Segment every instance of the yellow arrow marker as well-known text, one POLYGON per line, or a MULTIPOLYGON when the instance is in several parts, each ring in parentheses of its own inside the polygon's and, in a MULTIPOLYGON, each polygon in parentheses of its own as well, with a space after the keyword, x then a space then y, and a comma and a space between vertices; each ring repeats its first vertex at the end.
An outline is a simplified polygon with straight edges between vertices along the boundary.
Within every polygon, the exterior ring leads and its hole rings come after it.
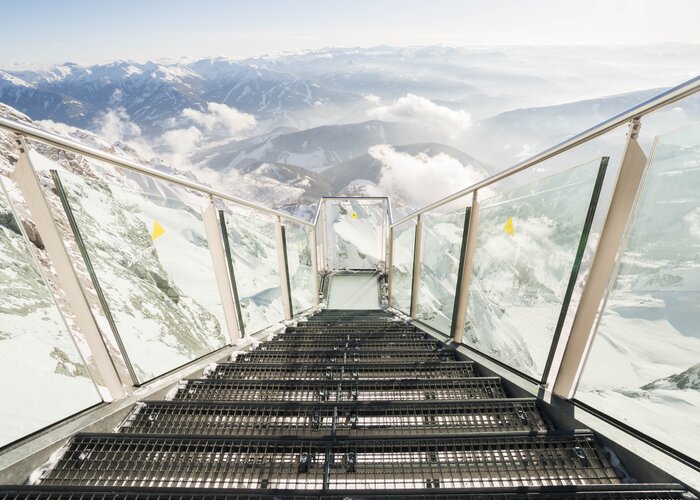
POLYGON ((154 221, 152 233, 152 240, 154 241, 158 238, 165 234, 165 229, 156 221, 154 221))
POLYGON ((359 218, 358 217, 357 213, 352 212, 354 213, 351 214, 351 218, 355 219, 359 218))
POLYGON ((507 221, 503 227, 504 231, 505 231, 513 237, 514 237, 514 233, 513 218, 509 217, 507 221))

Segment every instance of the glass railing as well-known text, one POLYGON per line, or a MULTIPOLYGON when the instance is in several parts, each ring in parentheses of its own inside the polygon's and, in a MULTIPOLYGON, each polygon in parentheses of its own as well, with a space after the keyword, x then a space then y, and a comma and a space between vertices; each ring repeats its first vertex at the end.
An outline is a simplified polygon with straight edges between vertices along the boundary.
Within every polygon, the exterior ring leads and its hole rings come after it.
MULTIPOLYGON (((53 187, 60 195, 96 294, 113 331, 137 385, 232 342, 223 316, 234 310, 240 332, 251 335, 315 305, 314 279, 340 271, 390 272, 390 305, 425 326, 461 342, 463 350, 495 370, 503 370, 561 396, 577 399, 579 406, 634 429, 637 434, 674 453, 698 460, 693 417, 698 414, 699 295, 700 211, 700 127, 696 125, 668 134, 669 124, 684 120, 687 96, 700 90, 698 80, 600 125, 529 160, 393 223, 387 198, 324 198, 320 204, 316 225, 143 167, 124 163, 128 176, 119 171, 120 161, 75 145, 69 147, 111 163, 93 171, 97 162, 85 159, 71 174, 51 160, 32 154, 42 168, 54 169, 52 186, 42 177, 45 197, 53 187), (657 116, 656 141, 642 188, 619 181, 641 176, 646 161, 642 149, 650 139, 637 140, 639 120, 657 116), (215 243, 211 233, 211 202, 220 209, 215 243), (573 374, 568 389, 555 390, 566 371, 573 374), (223 298, 221 274, 225 274, 233 299, 223 298), (386 268, 389 225, 392 229, 390 269, 386 268), (596 272, 601 289, 591 293, 590 283, 596 272), (571 361, 575 341, 584 347, 571 361), (585 315, 595 328, 581 329, 585 315), (670 426, 680 430, 671 436, 663 431, 670 426), (222 246, 218 261, 211 245, 222 246), (615 280, 606 288, 613 267, 615 280)), ((1 285, 19 296, 32 286, 46 294, 36 307, 55 311, 51 341, 62 346, 58 355, 44 338, 35 361, 83 375, 85 368, 40 275, 18 289, 4 266, 1 285)), ((29 271, 25 240, 0 202, 2 228, 3 256, 29 271)), ((89 376, 74 376, 86 396, 72 398, 75 405, 26 426, 24 430, 9 431, 6 441, 99 401, 89 376)), ((1 334, 0 348, 13 348, 5 337, 22 339, 36 318, 32 314, 10 313, 11 319, 26 321, 1 334)), ((50 144, 66 144, 14 124, 17 132, 50 144)), ((51 373, 46 375, 46 387, 61 380, 51 373)))
POLYGON ((208 202, 207 198, 193 196, 187 201, 126 188, 130 181, 124 179, 123 185, 85 177, 64 171, 53 170, 52 174, 104 310, 137 382, 144 382, 222 347, 228 343, 228 334, 202 218, 202 210, 208 202))
POLYGON ((384 270, 386 255, 386 242, 389 224, 388 215, 388 200, 384 198, 378 199, 366 198, 330 198, 324 199, 323 216, 323 229, 325 241, 324 249, 325 267, 326 271, 345 270, 384 270))
POLYGON ((394 308, 408 315, 411 311, 411 297, 413 278, 413 268, 415 245, 416 221, 410 220, 393 228, 393 234, 391 268, 391 279, 390 302, 394 308))
POLYGON ((285 234, 287 257, 287 262, 292 309, 292 313, 296 314, 306 310, 316 305, 316 299, 314 295, 315 286, 313 282, 314 276, 312 253, 311 229, 295 223, 285 223, 285 234))
POLYGON ((608 297, 576 394, 577 399, 695 459, 700 460, 700 434, 697 429, 700 408, 700 125, 693 125, 657 138, 650 160, 643 189, 639 198, 611 291, 608 297))
POLYGON ((284 319, 285 315, 284 311, 276 234, 276 218, 270 215, 257 213, 252 209, 226 202, 226 208, 223 212, 225 238, 236 289, 242 322, 242 329, 246 335, 250 335, 284 319))
POLYGON ((3 381, 0 385, 0 447, 101 402, 101 398, 82 357, 35 259, 33 245, 25 236, 21 222, 15 215, 8 195, 0 177, 0 294, 2 298, 0 304, 0 376, 3 381))
POLYGON ((417 301, 417 319, 445 334, 450 334, 457 290, 461 260, 463 256, 465 228, 469 218, 469 208, 464 205, 472 199, 466 196, 462 201, 458 202, 459 208, 450 207, 449 211, 438 209, 422 215, 422 237, 419 285, 417 301))
POLYGON ((577 277, 608 161, 605 157, 484 199, 479 204, 479 218, 463 340, 465 344, 527 375, 539 380, 543 375, 555 336, 560 334, 572 290, 577 277))

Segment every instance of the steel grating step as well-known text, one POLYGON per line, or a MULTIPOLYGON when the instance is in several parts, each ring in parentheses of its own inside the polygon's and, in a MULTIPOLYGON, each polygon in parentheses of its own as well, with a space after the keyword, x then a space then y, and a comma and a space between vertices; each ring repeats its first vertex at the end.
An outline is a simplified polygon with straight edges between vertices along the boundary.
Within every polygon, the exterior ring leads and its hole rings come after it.
POLYGON ((341 436, 384 437, 394 435, 438 435, 500 432, 542 432, 548 429, 534 398, 449 402, 377 403, 339 403, 328 405, 313 403, 202 403, 174 401, 148 401, 137 404, 120 428, 120 432, 134 434, 172 434, 250 436, 341 436))
POLYGON ((456 353, 450 349, 414 352, 406 351, 318 351, 303 352, 258 350, 237 353, 231 356, 231 361, 242 362, 300 364, 370 364, 395 363, 406 363, 432 361, 456 361, 456 353))
POLYGON ((281 380, 351 380, 394 379, 459 379, 476 376, 474 362, 429 362, 400 364, 390 363, 379 365, 345 364, 309 365, 302 364, 229 363, 217 364, 213 371, 209 371, 206 378, 219 379, 262 380, 276 379, 281 380))
POLYGON ((587 432, 537 434, 515 433, 490 437, 359 439, 316 440, 307 438, 230 438, 220 437, 77 434, 54 467, 39 478, 40 484, 94 486, 248 488, 305 490, 345 490, 495 487, 602 484, 619 484, 620 480, 604 455, 596 446, 592 433, 587 432))
POLYGON ((284 339, 282 340, 274 339, 260 344, 257 350, 274 351, 309 352, 326 351, 360 351, 364 352, 383 351, 395 351, 399 350, 407 352, 429 352, 444 349, 444 344, 435 340, 414 340, 409 342, 403 341, 373 340, 351 341, 344 340, 338 341, 317 340, 317 341, 302 342, 284 339))
POLYGON ((449 400, 495 399, 507 397, 499 377, 475 377, 460 380, 444 379, 426 380, 375 380, 344 382, 312 381, 253 381, 198 379, 181 381, 172 399, 182 401, 254 401, 325 402, 348 401, 431 401, 449 400))
POLYGON ((324 492, 265 490, 217 489, 213 491, 201 488, 144 488, 29 486, 0 487, 0 500, 284 500, 364 500, 387 499, 425 500, 433 499, 448 500, 566 500, 675 500, 687 498, 684 494, 685 489, 679 484, 641 484, 566 486, 521 487, 513 488, 471 488, 467 490, 457 490, 441 489, 437 491, 426 490, 378 491, 328 491, 324 492))
POLYGON ((313 332, 284 332, 277 335, 276 339, 288 341, 306 342, 311 341, 331 342, 352 341, 375 340, 396 341, 409 342, 415 340, 424 340, 430 338, 424 332, 379 332, 374 330, 365 332, 350 331, 344 332, 325 331, 313 332))

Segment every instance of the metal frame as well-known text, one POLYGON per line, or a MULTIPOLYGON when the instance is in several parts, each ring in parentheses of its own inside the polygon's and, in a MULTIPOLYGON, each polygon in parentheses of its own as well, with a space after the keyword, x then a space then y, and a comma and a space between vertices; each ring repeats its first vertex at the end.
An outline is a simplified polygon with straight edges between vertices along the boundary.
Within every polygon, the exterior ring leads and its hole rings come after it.
POLYGON ((389 231, 393 224, 393 215, 390 198, 385 196, 325 196, 320 199, 317 209, 313 224, 317 228, 322 226, 321 241, 321 245, 323 256, 323 266, 322 270, 326 273, 335 271, 341 269, 336 268, 335 264, 333 243, 331 239, 334 233, 328 214, 327 206, 329 201, 335 200, 340 201, 364 200, 371 201, 382 201, 385 208, 384 216, 382 218, 382 232, 383 236, 381 243, 383 247, 381 252, 384 256, 383 269, 379 268, 379 272, 388 273, 389 269, 387 265, 389 258, 389 231))
POLYGON ((411 319, 416 320, 417 316, 418 301, 420 286, 420 276, 422 256, 422 248, 423 226, 422 216, 419 214, 416 219, 416 224, 414 242, 414 257, 413 264, 412 287, 411 298, 410 315, 411 319))
POLYGON ((229 274, 229 269, 222 232, 220 226, 218 215, 218 210, 211 202, 202 212, 203 220, 209 248, 212 258, 212 262, 227 325, 229 337, 232 344, 236 343, 242 336, 237 307, 237 301, 234 295, 234 288, 233 283, 229 274))
POLYGON ((66 296, 70 308, 92 354, 94 370, 93 376, 98 383, 104 386, 107 392, 102 396, 107 400, 114 400, 126 396, 136 381, 128 367, 128 364, 117 346, 108 346, 90 305, 80 280, 73 266, 70 254, 66 248, 60 232, 55 223, 52 210, 43 193, 39 179, 29 157, 26 144, 22 143, 22 149, 13 176, 22 193, 57 275, 59 283, 66 296))
POLYGON ((278 258, 278 264, 281 288, 282 302, 285 315, 285 319, 290 320, 293 315, 291 292, 289 277, 285 229, 279 217, 278 217, 275 224, 275 229, 276 247, 278 258))
POLYGON ((469 290, 473 269, 473 265, 479 221, 479 213, 478 191, 472 192, 472 201, 468 219, 463 236, 463 241, 466 245, 463 255, 458 283, 457 292, 451 330, 454 342, 461 344, 463 340, 464 329, 468 305, 469 295, 469 290))
POLYGON ((582 372, 595 332, 596 323, 608 293, 618 256, 624 242, 624 234, 631 220, 636 202, 648 163, 646 156, 637 141, 641 123, 637 118, 630 123, 626 146, 605 220, 590 270, 559 365, 553 371, 557 377, 552 381, 554 393, 567 399, 572 398, 582 372))

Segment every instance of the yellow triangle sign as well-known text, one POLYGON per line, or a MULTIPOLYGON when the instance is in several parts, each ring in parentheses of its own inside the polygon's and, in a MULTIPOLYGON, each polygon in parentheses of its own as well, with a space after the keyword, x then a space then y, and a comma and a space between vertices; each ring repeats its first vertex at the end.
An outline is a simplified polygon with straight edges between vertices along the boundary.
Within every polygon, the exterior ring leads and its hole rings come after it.
POLYGON ((357 213, 352 212, 354 213, 351 214, 351 218, 355 219, 359 218, 358 217, 357 213))
POLYGON ((154 221, 152 232, 152 240, 154 241, 158 238, 165 234, 165 229, 156 221, 154 221))
POLYGON ((503 227, 504 231, 505 231, 509 234, 514 237, 514 233, 513 218, 509 217, 507 221, 503 227))

